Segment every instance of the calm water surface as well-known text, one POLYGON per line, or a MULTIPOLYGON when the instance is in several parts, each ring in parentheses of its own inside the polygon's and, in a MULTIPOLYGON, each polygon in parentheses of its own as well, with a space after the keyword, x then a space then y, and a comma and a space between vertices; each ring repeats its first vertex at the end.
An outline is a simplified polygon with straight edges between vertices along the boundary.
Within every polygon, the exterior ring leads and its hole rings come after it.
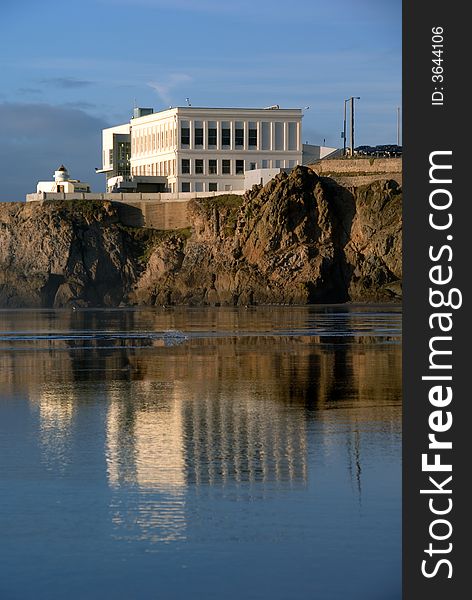
POLYGON ((401 313, 398 307, 336 307, 74 311, 0 311, 0 600, 111 599, 400 600, 401 579, 401 313))

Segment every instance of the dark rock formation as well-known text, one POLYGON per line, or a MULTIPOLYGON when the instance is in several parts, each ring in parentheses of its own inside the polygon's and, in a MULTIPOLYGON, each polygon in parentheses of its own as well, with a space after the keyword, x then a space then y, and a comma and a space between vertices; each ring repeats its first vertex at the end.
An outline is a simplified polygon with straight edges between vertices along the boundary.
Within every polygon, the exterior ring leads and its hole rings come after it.
POLYGON ((282 173, 264 187, 256 186, 243 197, 226 196, 190 202, 193 231, 162 232, 122 227, 116 209, 109 203, 88 203, 3 204, 0 213, 0 306, 115 306, 123 304, 224 304, 398 301, 401 297, 401 190, 394 181, 380 180, 362 187, 346 189, 327 178, 321 178, 307 168, 298 167, 288 176, 282 173))
POLYGON ((307 168, 299 167, 289 175, 281 174, 264 187, 256 186, 241 199, 234 196, 193 202, 190 209, 194 225, 192 237, 186 242, 172 239, 160 246, 151 257, 146 270, 137 283, 133 296, 135 302, 149 304, 204 304, 299 303, 342 302, 399 301, 401 296, 401 190, 394 181, 378 181, 370 185, 348 190, 339 186, 332 180, 319 177, 307 168))
POLYGON ((116 306, 125 299, 127 293, 138 274, 137 264, 130 254, 131 246, 123 229, 119 227, 118 218, 110 203, 82 203, 49 202, 42 204, 2 204, 0 216, 0 307, 81 306, 116 306))

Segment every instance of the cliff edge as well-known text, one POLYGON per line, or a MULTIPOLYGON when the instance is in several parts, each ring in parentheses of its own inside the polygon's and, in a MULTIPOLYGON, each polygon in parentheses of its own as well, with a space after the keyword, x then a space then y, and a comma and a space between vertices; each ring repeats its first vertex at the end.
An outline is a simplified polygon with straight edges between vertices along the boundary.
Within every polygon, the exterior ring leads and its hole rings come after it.
POLYGON ((0 206, 0 307, 120 306, 133 304, 242 305, 257 303, 392 302, 401 300, 401 189, 395 181, 379 180, 364 186, 345 188, 328 178, 319 176, 306 167, 297 167, 288 175, 283 172, 265 186, 255 186, 242 197, 230 195, 189 202, 192 230, 162 232, 150 229, 124 227, 116 208, 111 202, 84 202, 6 203, 0 206))

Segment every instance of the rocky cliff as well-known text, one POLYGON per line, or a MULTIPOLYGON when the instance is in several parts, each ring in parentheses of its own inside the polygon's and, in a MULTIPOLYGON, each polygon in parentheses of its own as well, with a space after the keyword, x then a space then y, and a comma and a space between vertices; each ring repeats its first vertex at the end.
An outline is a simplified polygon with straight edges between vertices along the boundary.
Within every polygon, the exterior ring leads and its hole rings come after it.
POLYGON ((115 306, 123 304, 222 304, 398 301, 401 297, 401 190, 394 181, 380 180, 365 186, 349 189, 341 187, 329 178, 321 178, 308 168, 298 167, 289 175, 281 174, 264 187, 256 186, 244 196, 226 196, 191 202, 189 208, 193 229, 171 232, 124 227, 112 203, 84 203, 2 204, 0 211, 0 306, 115 306))

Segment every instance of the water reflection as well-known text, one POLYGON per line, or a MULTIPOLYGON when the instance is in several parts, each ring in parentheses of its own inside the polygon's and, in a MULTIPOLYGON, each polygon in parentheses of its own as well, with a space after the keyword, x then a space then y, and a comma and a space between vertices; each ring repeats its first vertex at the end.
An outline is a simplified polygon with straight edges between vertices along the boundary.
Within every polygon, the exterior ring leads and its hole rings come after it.
POLYGON ((39 414, 39 439, 42 450, 43 460, 49 469, 65 470, 70 461, 70 450, 72 425, 76 404, 76 394, 72 385, 54 385, 44 382, 38 390, 38 396, 32 399, 32 404, 37 407, 39 414))
POLYGON ((365 431, 378 431, 377 449, 389 444, 400 426, 401 356, 398 342, 399 314, 351 311, 335 312, 305 309, 260 311, 256 316, 243 311, 196 311, 188 313, 119 312, 47 312, 21 321, 21 331, 14 316, 2 316, 8 350, 0 353, 2 389, 25 389, 38 414, 42 457, 49 467, 65 473, 74 460, 74 445, 90 428, 89 420, 82 423, 78 417, 89 409, 96 422, 93 429, 101 444, 93 445, 104 461, 110 496, 110 514, 118 537, 168 543, 187 539, 192 522, 188 497, 190 490, 231 487, 235 499, 253 489, 264 495, 266 489, 302 489, 308 484, 310 457, 326 459, 342 445, 346 458, 346 470, 358 501, 362 502, 365 431), (147 333, 170 330, 184 331, 188 339, 171 347, 147 333), (91 336, 96 331, 127 332, 120 336, 91 336), (333 435, 333 411, 338 411, 336 430, 333 435))
POLYGON ((141 530, 140 537, 156 541, 170 542, 185 538, 186 517, 185 512, 185 460, 183 442, 183 428, 180 398, 168 398, 169 387, 153 382, 137 382, 134 386, 116 384, 106 387, 106 394, 109 402, 106 420, 106 458, 109 485, 115 493, 111 504, 112 520, 119 529, 131 520, 141 530), (132 502, 124 506, 121 501, 120 486, 137 487, 140 493, 133 495, 132 502))

